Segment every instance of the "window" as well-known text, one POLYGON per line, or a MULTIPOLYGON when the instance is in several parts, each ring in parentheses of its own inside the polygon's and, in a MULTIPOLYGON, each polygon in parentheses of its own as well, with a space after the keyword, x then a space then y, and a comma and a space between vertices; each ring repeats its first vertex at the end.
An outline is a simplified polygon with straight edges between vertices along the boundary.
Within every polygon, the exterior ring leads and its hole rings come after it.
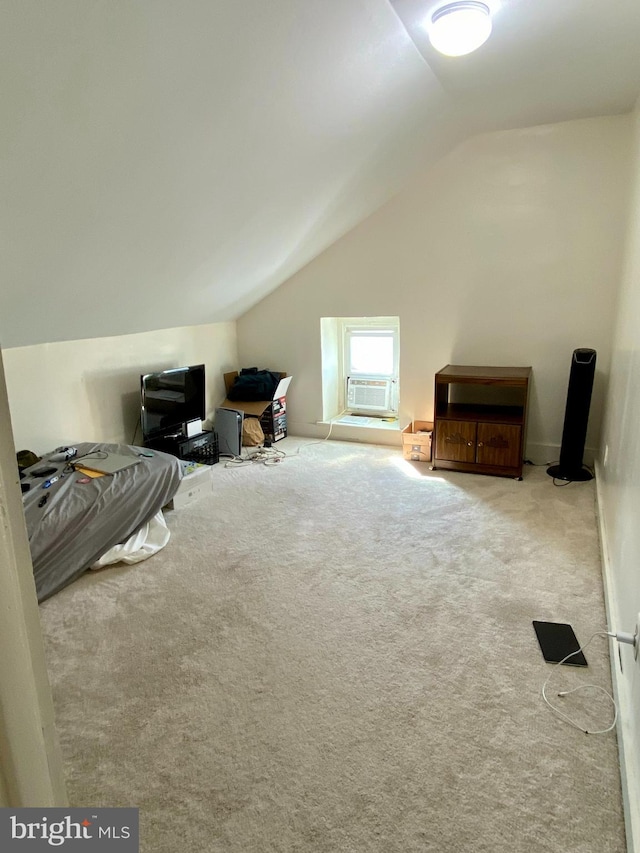
POLYGON ((347 375, 360 376, 373 376, 393 379, 397 378, 397 330, 390 328, 378 329, 367 326, 359 326, 345 325, 345 353, 344 360, 347 375))
POLYGON ((395 317, 355 318, 323 318, 321 322, 323 378, 323 415, 326 420, 344 413, 366 414, 381 417, 397 414, 399 394, 399 319, 395 317))

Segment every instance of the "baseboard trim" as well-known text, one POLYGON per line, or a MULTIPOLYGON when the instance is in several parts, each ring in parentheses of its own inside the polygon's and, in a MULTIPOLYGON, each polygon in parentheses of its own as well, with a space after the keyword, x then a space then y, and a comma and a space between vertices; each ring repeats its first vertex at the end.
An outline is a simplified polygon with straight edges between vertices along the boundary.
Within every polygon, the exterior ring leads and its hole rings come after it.
MULTIPOLYGON (((527 442, 525 450, 525 458, 537 465, 545 466, 558 462, 560 455, 560 445, 553 444, 537 443, 527 442)), ((594 463, 595 453, 593 448, 586 447, 583 456, 583 463, 591 467, 594 463)))
MULTIPOLYGON (((621 783, 628 853, 640 853, 640 780, 636 779, 633 770, 636 748, 633 731, 623 723, 633 715, 630 709, 629 713, 620 713, 617 728, 621 783)), ((597 460, 595 464, 596 478, 596 499, 605 606, 608 627, 620 629, 616 604, 615 584, 609 559, 608 541, 603 509, 604 503, 602 491, 602 468, 597 460)), ((626 711, 631 705, 631 698, 620 668, 616 640, 610 639, 610 660, 614 697, 620 711, 626 711)))
MULTIPOLYGON (((304 437, 324 438, 330 433, 330 439, 402 447, 401 430, 378 429, 369 425, 365 426, 357 426, 327 422, 318 422, 314 423, 289 421, 288 428, 289 435, 304 437)), ((545 466, 558 461, 560 453, 560 445, 528 442, 525 449, 525 459, 536 465, 545 466)), ((585 448, 584 455, 584 463, 589 466, 593 466, 594 454, 593 448, 585 448)))
POLYGON ((288 422, 288 434, 292 436, 309 437, 324 439, 329 437, 333 440, 389 446, 402 448, 402 440, 401 429, 378 428, 367 425, 359 426, 342 424, 335 422, 320 422, 312 424, 301 422, 288 422))

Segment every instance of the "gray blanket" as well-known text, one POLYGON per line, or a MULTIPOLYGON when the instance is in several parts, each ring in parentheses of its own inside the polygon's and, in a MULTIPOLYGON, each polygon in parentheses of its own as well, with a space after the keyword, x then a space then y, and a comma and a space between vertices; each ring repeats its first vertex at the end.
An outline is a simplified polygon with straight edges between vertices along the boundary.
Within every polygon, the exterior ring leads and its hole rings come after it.
POLYGON ((150 458, 139 454, 151 452, 143 448, 125 445, 81 443, 76 445, 79 457, 96 451, 107 451, 139 458, 138 464, 110 475, 92 478, 87 482, 79 482, 85 478, 67 463, 51 462, 48 454, 38 463, 25 470, 24 482, 30 483, 31 489, 22 495, 38 599, 42 601, 72 582, 113 546, 121 543, 145 524, 175 495, 181 479, 181 466, 177 458, 155 450, 150 458), (44 468, 55 468, 59 479, 47 488, 42 488, 47 479, 33 474, 44 468))

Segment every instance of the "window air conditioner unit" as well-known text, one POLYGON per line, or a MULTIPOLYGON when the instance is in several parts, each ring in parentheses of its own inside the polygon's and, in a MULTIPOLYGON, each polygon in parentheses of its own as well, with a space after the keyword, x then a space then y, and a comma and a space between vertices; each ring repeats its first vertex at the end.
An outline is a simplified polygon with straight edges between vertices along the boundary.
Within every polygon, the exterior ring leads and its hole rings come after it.
POLYGON ((381 412, 388 412, 390 407, 392 383, 390 379, 372 379, 347 377, 347 408, 354 411, 381 412))

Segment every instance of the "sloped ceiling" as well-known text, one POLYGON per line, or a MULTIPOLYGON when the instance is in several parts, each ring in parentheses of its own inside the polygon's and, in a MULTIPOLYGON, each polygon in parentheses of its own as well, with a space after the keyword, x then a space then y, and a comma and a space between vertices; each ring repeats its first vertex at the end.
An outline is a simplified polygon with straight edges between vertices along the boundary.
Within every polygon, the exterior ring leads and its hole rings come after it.
POLYGON ((479 52, 453 61, 432 52, 419 22, 437 4, 415 0, 244 0, 143 0, 115 3, 111 0, 4 0, 0 12, 2 251, 0 302, 0 345, 8 347, 235 319, 399 190, 412 174, 474 132, 627 111, 640 91, 640 5, 634 0, 614 0, 604 5, 575 0, 495 0, 494 35, 479 52))

